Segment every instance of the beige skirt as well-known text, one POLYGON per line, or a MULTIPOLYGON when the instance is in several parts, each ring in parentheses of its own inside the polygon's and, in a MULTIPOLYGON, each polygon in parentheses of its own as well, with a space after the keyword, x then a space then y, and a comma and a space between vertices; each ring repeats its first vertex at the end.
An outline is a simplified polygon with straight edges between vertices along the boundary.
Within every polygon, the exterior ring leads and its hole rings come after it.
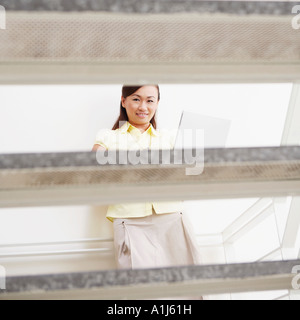
POLYGON ((192 226, 188 218, 183 212, 179 212, 162 214, 157 214, 153 211, 153 215, 141 218, 114 219, 114 236, 115 256, 117 263, 119 269, 134 269, 158 267, 180 266, 187 265, 196 265, 201 264, 201 257, 192 226))

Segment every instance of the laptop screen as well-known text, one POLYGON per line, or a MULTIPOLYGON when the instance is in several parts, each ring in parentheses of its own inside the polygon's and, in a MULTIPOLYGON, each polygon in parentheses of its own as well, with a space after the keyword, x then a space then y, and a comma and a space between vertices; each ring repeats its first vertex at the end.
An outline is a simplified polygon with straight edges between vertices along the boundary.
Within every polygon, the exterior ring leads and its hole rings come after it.
POLYGON ((225 148, 231 124, 231 120, 227 119, 219 118, 201 114, 196 112, 183 111, 181 115, 180 121, 174 146, 174 149, 181 148, 185 149, 188 148, 225 148))

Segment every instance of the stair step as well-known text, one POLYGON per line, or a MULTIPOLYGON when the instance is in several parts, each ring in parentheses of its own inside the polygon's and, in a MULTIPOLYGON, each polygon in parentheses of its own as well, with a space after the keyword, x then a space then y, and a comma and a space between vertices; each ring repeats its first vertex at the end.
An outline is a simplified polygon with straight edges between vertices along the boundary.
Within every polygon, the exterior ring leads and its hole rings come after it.
POLYGON ((295 266, 300 266, 300 260, 291 260, 289 261, 274 261, 247 263, 175 267, 133 270, 113 270, 64 274, 39 275, 7 277, 6 282, 6 290, 0 291, 0 299, 22 298, 35 299, 70 299, 74 298, 87 299, 141 299, 165 297, 195 296, 213 294, 256 291, 260 291, 293 289, 292 282, 295 275, 292 271, 295 266))
MULTIPOLYGON (((186 171, 196 167, 196 160, 190 150, 186 149, 181 151, 181 155, 187 155, 182 164, 174 164, 174 160, 178 155, 177 151, 168 149, 170 164, 162 163, 163 150, 146 150, 147 160, 154 154, 160 161, 156 164, 123 164, 98 164, 95 152, 48 153, 26 154, 0 154, 0 207, 13 207, 51 205, 85 205, 89 204, 102 205, 140 201, 144 202, 188 200, 223 198, 268 197, 300 195, 300 146, 285 146, 282 147, 224 148, 206 149, 204 153, 204 170, 191 175, 186 171)), ((113 160, 114 151, 108 151, 108 157, 113 160)), ((125 152, 127 160, 129 152, 125 152)), ((117 160, 120 152, 117 152, 117 160)))

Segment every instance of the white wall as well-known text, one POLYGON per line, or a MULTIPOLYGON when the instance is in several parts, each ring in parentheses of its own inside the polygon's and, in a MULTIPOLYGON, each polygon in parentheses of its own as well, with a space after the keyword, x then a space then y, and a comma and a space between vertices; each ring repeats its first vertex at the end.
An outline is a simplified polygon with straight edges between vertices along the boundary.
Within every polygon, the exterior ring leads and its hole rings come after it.
MULTIPOLYGON (((0 86, 0 153, 80 151, 89 151, 93 144, 97 131, 101 128, 111 128, 118 117, 121 91, 121 85, 61 86, 0 86)), ((232 119, 232 125, 228 142, 228 146, 250 146, 277 145, 280 141, 292 84, 203 84, 201 85, 161 85, 161 101, 158 113, 158 127, 177 128, 182 110, 194 111, 213 116, 232 119)))

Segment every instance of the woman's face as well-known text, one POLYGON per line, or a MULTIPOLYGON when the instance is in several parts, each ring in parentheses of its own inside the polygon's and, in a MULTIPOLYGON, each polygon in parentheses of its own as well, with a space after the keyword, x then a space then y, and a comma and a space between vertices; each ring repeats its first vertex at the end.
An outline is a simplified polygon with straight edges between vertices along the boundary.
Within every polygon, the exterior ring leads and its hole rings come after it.
POLYGON ((138 125, 148 124, 154 115, 157 109, 159 101, 158 100, 158 89, 154 86, 143 86, 133 94, 126 98, 122 97, 122 106, 126 109, 127 113, 130 123, 138 125))

